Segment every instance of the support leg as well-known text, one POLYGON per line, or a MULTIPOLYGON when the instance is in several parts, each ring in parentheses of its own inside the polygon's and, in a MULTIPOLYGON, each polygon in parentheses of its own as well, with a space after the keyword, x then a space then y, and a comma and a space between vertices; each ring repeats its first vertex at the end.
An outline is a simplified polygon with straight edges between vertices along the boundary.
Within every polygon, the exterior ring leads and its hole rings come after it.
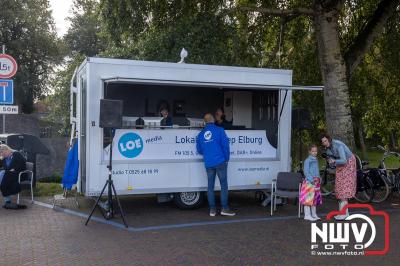
POLYGON ((108 181, 107 181, 104 186, 99 196, 96 201, 96 202, 93 207, 90 214, 87 219, 85 223, 85 225, 87 225, 92 216, 94 212, 96 207, 97 207, 101 197, 102 196, 104 192, 106 187, 107 187, 108 183, 108 181))
POLYGON ((117 195, 116 190, 113 183, 111 183, 111 184, 114 194, 115 197, 120 211, 123 222, 126 228, 128 228, 128 226, 125 220, 125 215, 121 206, 119 199, 117 195))

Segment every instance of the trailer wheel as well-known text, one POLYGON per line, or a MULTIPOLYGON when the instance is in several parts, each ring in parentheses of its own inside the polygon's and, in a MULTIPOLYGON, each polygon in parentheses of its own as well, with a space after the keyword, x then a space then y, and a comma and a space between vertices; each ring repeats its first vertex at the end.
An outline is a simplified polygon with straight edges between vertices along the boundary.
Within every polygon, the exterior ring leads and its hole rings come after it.
POLYGON ((181 209, 194 209, 198 208, 203 204, 204 198, 204 193, 202 192, 182 192, 178 193, 174 193, 174 201, 177 206, 181 209))

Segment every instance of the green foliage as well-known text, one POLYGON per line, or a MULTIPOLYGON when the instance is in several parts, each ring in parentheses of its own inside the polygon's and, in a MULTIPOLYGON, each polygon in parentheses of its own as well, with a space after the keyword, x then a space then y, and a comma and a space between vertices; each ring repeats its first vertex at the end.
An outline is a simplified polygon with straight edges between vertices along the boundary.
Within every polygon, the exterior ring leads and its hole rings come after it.
POLYGON ((398 44, 400 43, 400 14, 398 13, 388 21, 385 32, 381 37, 377 39, 371 51, 365 58, 364 62, 359 68, 353 76, 350 88, 352 104, 353 115, 356 119, 364 124, 367 138, 371 140, 374 145, 379 144, 394 146, 400 146, 400 136, 398 133, 400 130, 400 73, 399 69, 400 63, 400 48, 398 44))
POLYGON ((33 101, 38 98, 42 97, 48 90, 48 81, 55 64, 60 61, 60 43, 56 36, 54 25, 48 1, 46 0, 0 0, 1 13, 0 18, 0 42, 6 45, 6 53, 11 54, 16 60, 19 66, 17 74, 14 78, 15 98, 17 104, 21 106, 24 113, 31 113, 33 110, 33 101))
POLYGON ((68 134, 70 127, 70 90, 71 80, 74 73, 76 69, 82 62, 86 58, 80 54, 76 54, 75 57, 70 60, 66 63, 66 67, 56 73, 55 78, 52 80, 53 94, 49 95, 45 100, 45 103, 50 107, 51 111, 49 115, 46 119, 50 122, 61 124, 61 129, 59 133, 60 135, 64 135, 68 134))
POLYGON ((69 55, 73 56, 78 53, 91 57, 96 55, 106 47, 105 39, 101 35, 100 21, 98 15, 98 5, 97 1, 91 0, 75 0, 72 12, 72 16, 67 19, 72 23, 67 33, 64 37, 64 42, 66 43, 69 55))
POLYGON ((224 1, 120 1, 116 5, 115 1, 101 1, 103 20, 107 30, 105 34, 109 39, 110 45, 103 55, 109 56, 124 57, 143 60, 166 61, 174 62, 179 61, 179 53, 183 46, 190 52, 187 62, 191 63, 239 65, 244 61, 236 60, 232 52, 234 44, 233 39, 233 27, 226 22, 229 18, 229 14, 222 12, 220 6, 224 1), (109 14, 117 14, 118 16, 109 17, 109 14), (151 15, 151 21, 148 20, 151 15))
POLYGON ((65 64, 57 72, 52 81, 53 93, 45 99, 51 109, 51 113, 46 119, 52 122, 62 125, 59 133, 63 135, 67 134, 70 128, 70 90, 71 80, 75 70, 82 63, 86 56, 95 56, 105 49, 105 40, 101 34, 98 5, 97 0, 75 0, 74 3, 72 17, 68 17, 71 22, 71 26, 64 38, 68 56, 65 60, 65 64))
POLYGON ((364 29, 366 23, 371 17, 379 4, 380 0, 356 0, 354 1, 344 1, 343 7, 341 10, 342 12, 339 21, 341 46, 344 53, 348 48, 354 41, 360 31, 364 29))
POLYGON ((36 187, 34 190, 34 196, 37 197, 45 197, 54 196, 55 194, 59 194, 63 193, 63 190, 60 184, 56 183, 50 183, 38 182, 36 187))

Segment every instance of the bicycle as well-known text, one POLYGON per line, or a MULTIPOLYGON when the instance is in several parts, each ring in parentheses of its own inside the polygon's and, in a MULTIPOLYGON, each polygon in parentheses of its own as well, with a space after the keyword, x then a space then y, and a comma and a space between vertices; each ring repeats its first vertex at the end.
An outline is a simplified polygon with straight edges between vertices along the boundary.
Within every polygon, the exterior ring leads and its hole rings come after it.
POLYGON ((369 164, 369 162, 367 161, 361 161, 361 160, 356 154, 357 170, 357 184, 356 193, 354 197, 357 201, 361 203, 365 203, 372 202, 375 196, 374 184, 373 183, 370 177, 370 175, 369 170, 364 169, 365 166, 369 164))
POLYGON ((386 166, 385 160, 390 157, 396 157, 400 159, 400 153, 391 151, 386 149, 378 144, 377 148, 383 151, 384 153, 381 159, 377 168, 370 169, 372 178, 374 185, 375 196, 372 202, 380 203, 387 199, 392 191, 396 191, 400 196, 400 168, 392 169, 388 169, 386 166))
MULTIPOLYGON (((375 194, 372 181, 369 175, 369 171, 364 169, 364 166, 369 163, 365 161, 361 161, 359 157, 355 154, 357 165, 357 184, 356 193, 354 197, 358 202, 363 203, 371 202, 374 198, 375 194)), ((322 157, 326 160, 325 168, 321 172, 322 185, 321 188, 321 194, 324 196, 334 195, 335 183, 335 176, 336 166, 328 161, 331 159, 336 159, 331 156, 327 155, 326 153, 322 153, 322 157)))
POLYGON ((324 196, 328 196, 332 194, 334 194, 335 182, 335 174, 336 168, 334 164, 329 163, 330 156, 325 153, 322 153, 321 156, 325 159, 326 163, 324 169, 320 171, 321 181, 321 194, 324 196))

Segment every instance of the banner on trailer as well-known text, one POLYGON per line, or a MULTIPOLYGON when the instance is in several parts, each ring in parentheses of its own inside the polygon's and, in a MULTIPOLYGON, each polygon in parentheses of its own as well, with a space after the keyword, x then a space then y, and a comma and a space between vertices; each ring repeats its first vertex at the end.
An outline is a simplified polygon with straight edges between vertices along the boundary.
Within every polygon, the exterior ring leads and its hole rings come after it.
MULTIPOLYGON (((143 130, 120 129, 115 132, 113 151, 113 160, 133 160, 137 161, 144 160, 173 160, 202 159, 201 155, 196 152, 196 140, 199 130, 183 130, 175 129, 143 130)), ((276 158, 276 149, 271 145, 266 137, 266 132, 263 130, 228 130, 226 131, 230 144, 231 159, 236 158, 276 158)), ((108 154, 109 146, 104 150, 103 159, 108 158, 108 154)))

